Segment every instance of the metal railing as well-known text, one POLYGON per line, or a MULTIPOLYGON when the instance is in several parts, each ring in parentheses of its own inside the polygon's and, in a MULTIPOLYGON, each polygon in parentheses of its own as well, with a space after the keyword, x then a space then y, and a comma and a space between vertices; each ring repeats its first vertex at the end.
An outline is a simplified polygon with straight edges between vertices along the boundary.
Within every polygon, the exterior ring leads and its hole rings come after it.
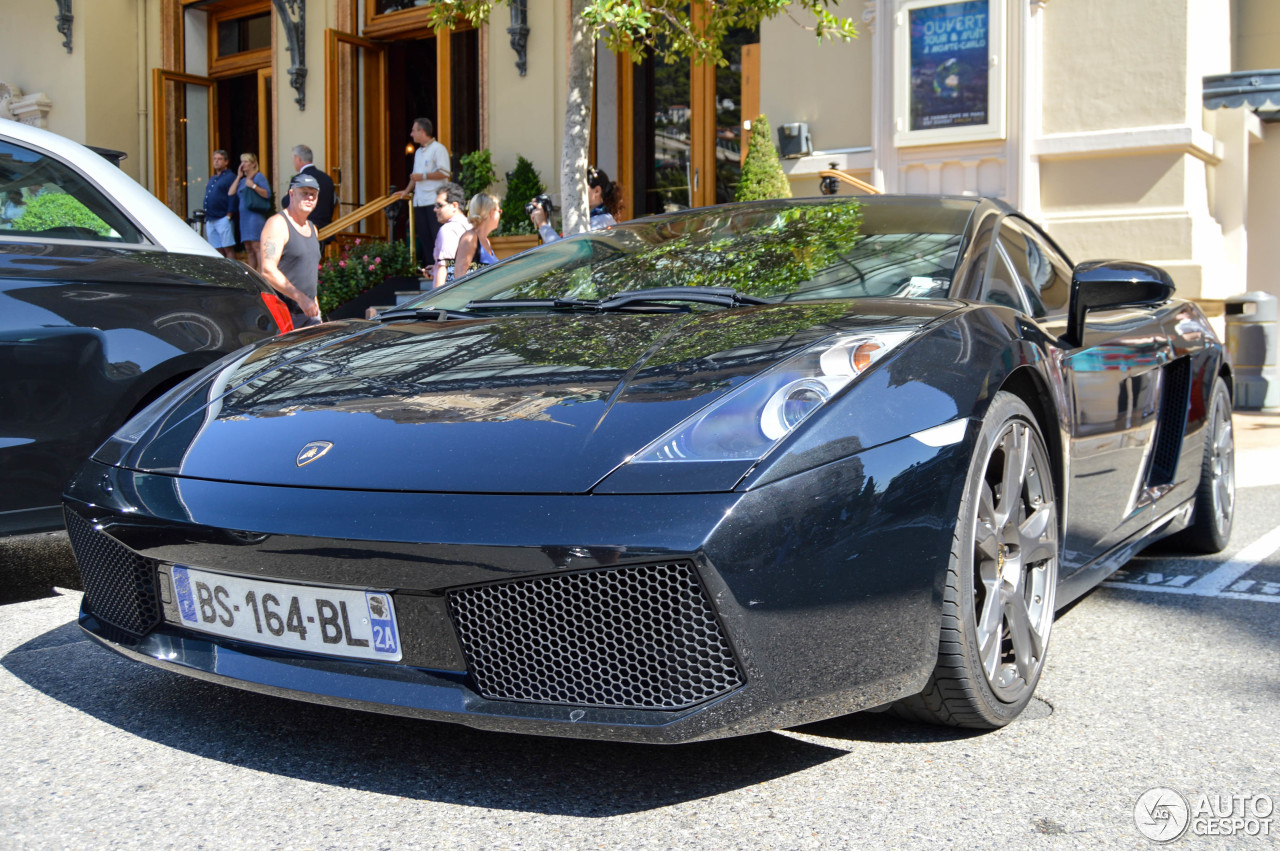
POLYGON ((830 177, 860 190, 867 194, 884 194, 881 190, 868 183, 842 171, 831 169, 819 171, 819 177, 830 177))

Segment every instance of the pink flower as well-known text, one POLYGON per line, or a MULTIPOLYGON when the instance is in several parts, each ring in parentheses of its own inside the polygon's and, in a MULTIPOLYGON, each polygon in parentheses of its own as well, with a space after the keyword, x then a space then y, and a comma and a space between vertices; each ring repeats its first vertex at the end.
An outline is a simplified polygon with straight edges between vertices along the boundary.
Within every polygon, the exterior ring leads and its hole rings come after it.
POLYGON ((340 268, 346 268, 346 264, 347 265, 345 260, 340 260, 338 264, 340 268))
POLYGON ((375 265, 371 264, 367 267, 369 271, 375 271, 376 267, 375 265))
POLYGON ((383 261, 381 257, 377 257, 375 261, 375 264, 379 264, 383 261))
POLYGON ((356 245, 362 244, 361 243, 362 239, 357 238, 354 243, 356 245))

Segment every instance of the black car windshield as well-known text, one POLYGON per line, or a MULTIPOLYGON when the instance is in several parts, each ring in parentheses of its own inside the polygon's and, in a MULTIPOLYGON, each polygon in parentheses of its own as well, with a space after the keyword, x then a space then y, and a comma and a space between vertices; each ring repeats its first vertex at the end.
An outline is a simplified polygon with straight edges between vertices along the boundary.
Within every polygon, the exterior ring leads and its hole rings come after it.
POLYGON ((547 308, 547 301, 600 301, 621 292, 664 287, 718 287, 774 302, 858 298, 939 298, 948 295, 965 228, 977 201, 905 197, 874 197, 862 199, 814 199, 715 207, 641 220, 555 242, 466 278, 447 289, 421 297, 404 308, 456 310, 502 308, 493 301, 523 301, 512 308, 547 308))

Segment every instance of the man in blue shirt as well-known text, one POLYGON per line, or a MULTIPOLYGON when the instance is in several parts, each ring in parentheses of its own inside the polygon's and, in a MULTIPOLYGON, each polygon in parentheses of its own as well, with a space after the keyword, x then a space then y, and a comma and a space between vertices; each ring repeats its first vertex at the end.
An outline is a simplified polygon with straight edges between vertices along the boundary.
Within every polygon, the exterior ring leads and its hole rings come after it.
POLYGON ((214 152, 212 156, 213 173, 208 182, 204 199, 204 206, 206 226, 206 239, 224 256, 234 259, 236 242, 232 220, 233 198, 228 193, 235 176, 228 168, 229 158, 226 151, 221 149, 214 152))

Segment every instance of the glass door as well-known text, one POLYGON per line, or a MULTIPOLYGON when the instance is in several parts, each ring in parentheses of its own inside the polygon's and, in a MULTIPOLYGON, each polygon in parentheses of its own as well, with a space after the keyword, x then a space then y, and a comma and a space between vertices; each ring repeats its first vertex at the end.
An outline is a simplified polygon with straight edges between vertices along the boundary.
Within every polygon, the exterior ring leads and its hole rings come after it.
POLYGON ((154 190, 158 198, 183 219, 191 220, 193 211, 202 207, 205 188, 211 168, 211 153, 214 148, 212 135, 216 110, 214 82, 208 78, 154 69, 153 76, 154 117, 153 136, 154 190))
MULTIPOLYGON (((335 219, 387 194, 389 190, 388 155, 388 110, 386 102, 386 56, 382 46, 372 41, 331 29, 326 31, 326 83, 325 87, 326 141, 326 166, 335 183, 338 199, 335 219)), ((369 217, 361 226, 362 231, 382 237, 386 235, 385 216, 369 217)))
POLYGON ((727 67, 720 68, 683 59, 663 61, 661 44, 633 73, 632 80, 623 84, 624 97, 632 100, 628 111, 634 127, 633 167, 635 215, 645 215, 732 201, 741 173, 743 118, 752 119, 743 112, 758 109, 758 50, 751 49, 759 40, 758 29, 733 29, 724 38, 723 49, 727 67))
MULTIPOLYGON (((272 73, 269 67, 257 70, 258 147, 259 167, 278 187, 286 174, 276 174, 273 158, 274 146, 272 142, 274 129, 272 120, 274 113, 272 98, 272 73)), ((278 192, 288 191, 283 186, 278 192)))

